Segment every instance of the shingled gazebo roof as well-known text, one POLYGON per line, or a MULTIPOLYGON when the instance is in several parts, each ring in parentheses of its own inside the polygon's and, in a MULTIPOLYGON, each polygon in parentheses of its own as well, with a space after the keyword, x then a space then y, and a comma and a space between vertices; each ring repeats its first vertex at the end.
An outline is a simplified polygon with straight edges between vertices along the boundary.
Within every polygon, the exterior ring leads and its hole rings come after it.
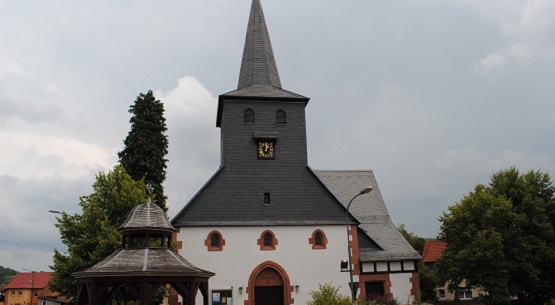
POLYGON ((115 275, 124 276, 149 275, 180 276, 191 276, 212 277, 214 273, 196 267, 174 251, 170 249, 122 249, 112 254, 92 267, 83 271, 72 274, 73 277, 79 278, 91 276, 111 276, 115 275))
POLYGON ((77 305, 89 304, 93 305, 104 304, 109 296, 109 287, 124 286, 139 300, 140 304, 147 304, 156 290, 165 284, 169 284, 183 297, 184 305, 194 305, 196 292, 200 291, 203 296, 203 304, 208 305, 208 279, 216 274, 215 273, 196 267, 171 248, 171 236, 176 230, 170 223, 166 214, 159 206, 152 204, 149 199, 147 203, 136 206, 129 214, 128 218, 118 229, 122 234, 122 248, 91 267, 71 274, 79 283, 77 299, 77 305), (88 303, 82 299, 88 296, 88 303))
MULTIPOLYGON (((167 275, 186 275, 203 276, 212 277, 214 273, 196 267, 167 246, 160 248, 124 248, 112 254, 90 268, 71 274, 77 278, 90 276, 111 275, 144 275, 148 274, 167 275)), ((161 232, 173 232, 177 230, 170 223, 166 214, 159 206, 152 204, 149 198, 147 203, 135 206, 129 214, 127 220, 117 229, 124 234, 135 231, 153 234, 161 232)))
POLYGON ((175 232, 176 230, 171 224, 165 212, 156 204, 150 204, 150 198, 148 203, 139 205, 132 209, 125 222, 117 229, 122 232, 128 230, 150 229, 165 230, 169 230, 175 232))

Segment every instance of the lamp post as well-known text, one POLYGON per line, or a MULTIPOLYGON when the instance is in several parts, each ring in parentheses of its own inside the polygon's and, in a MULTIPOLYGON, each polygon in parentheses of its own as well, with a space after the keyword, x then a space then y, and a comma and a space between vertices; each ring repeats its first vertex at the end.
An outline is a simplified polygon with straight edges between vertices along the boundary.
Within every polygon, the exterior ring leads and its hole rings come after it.
POLYGON ((351 204, 354 200, 354 199, 363 194, 367 194, 373 190, 373 186, 368 186, 363 189, 350 200, 347 206, 345 216, 345 220, 347 232, 347 238, 348 260, 348 266, 350 278, 351 297, 351 301, 353 305, 355 304, 356 294, 356 290, 354 286, 352 265, 351 252, 349 228, 349 212, 348 212, 351 204))
POLYGON ((32 273, 31 290, 31 296, 30 305, 33 305, 34 288, 34 277, 35 271, 34 271, 27 269, 22 269, 26 271, 30 271, 32 273))

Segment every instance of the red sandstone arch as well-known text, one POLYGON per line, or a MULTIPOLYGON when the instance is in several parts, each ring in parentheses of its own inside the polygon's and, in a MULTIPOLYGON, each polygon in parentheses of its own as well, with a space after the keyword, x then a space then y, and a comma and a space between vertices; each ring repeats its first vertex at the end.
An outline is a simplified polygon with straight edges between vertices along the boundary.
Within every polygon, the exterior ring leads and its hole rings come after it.
POLYGON ((294 303, 294 300, 291 296, 293 289, 291 285, 289 277, 285 269, 278 264, 272 261, 265 261, 254 268, 250 275, 246 291, 249 297, 244 301, 244 305, 257 305, 253 303, 255 299, 254 292, 256 286, 275 285, 283 285, 283 294, 284 305, 290 305, 294 303))

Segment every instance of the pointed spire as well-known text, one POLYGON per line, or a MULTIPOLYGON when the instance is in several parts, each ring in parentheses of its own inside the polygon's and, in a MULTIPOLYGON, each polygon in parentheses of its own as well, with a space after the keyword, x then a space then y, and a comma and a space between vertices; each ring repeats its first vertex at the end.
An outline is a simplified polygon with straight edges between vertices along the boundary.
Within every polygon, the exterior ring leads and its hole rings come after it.
POLYGON ((252 2, 245 43, 239 79, 238 89, 240 89, 254 85, 269 85, 277 88, 281 88, 281 84, 265 20, 260 2, 260 0, 253 0, 252 2))

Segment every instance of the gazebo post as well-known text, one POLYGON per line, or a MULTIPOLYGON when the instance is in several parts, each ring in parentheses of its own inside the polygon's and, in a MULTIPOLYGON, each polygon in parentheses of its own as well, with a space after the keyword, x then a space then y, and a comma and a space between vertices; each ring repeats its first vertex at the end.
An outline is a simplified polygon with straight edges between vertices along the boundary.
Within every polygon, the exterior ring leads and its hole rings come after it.
POLYGON ((209 305, 208 288, 208 283, 207 281, 205 282, 200 283, 199 288, 200 291, 202 296, 203 296, 203 305, 209 305))
POLYGON ((150 291, 147 280, 146 282, 144 279, 140 284, 139 295, 140 293, 140 305, 148 305, 150 298, 150 291))
POLYGON ((96 285, 97 285, 93 280, 90 284, 89 295, 89 305, 97 305, 97 292, 96 285))

